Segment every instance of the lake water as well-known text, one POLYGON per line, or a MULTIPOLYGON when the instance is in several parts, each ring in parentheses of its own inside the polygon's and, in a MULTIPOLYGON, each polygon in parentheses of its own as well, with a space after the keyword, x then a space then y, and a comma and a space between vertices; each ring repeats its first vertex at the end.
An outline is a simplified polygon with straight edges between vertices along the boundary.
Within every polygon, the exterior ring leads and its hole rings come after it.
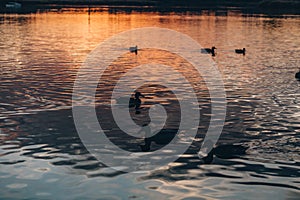
MULTIPOLYGON (((0 199, 194 199, 300 199, 300 82, 295 79, 295 73, 299 70, 300 40, 300 16, 281 16, 247 15, 236 12, 163 13, 133 12, 111 12, 105 9, 88 15, 86 10, 75 9, 66 9, 59 12, 53 11, 31 14, 0 14, 0 166, 0 199), (129 68, 155 60, 159 63, 171 66, 185 75, 192 84, 198 98, 201 111, 201 120, 196 139, 183 156, 168 165, 158 169, 135 173, 123 173, 107 167, 88 152, 81 142, 74 125, 72 113, 72 97, 73 85, 78 71, 87 56, 99 43, 112 36, 123 31, 143 27, 158 27, 171 29, 188 35, 204 47, 217 46, 217 55, 211 58, 217 65, 223 78, 227 99, 227 112, 225 124, 212 163, 206 164, 196 156, 211 117, 208 90, 203 81, 183 59, 169 52, 143 48, 137 55, 130 53, 124 54, 113 63, 103 76, 103 85, 99 84, 96 96, 99 106, 96 110, 99 115, 99 121, 104 120, 103 126, 109 130, 106 134, 117 143, 132 151, 139 151, 139 145, 144 139, 130 141, 118 137, 120 133, 109 120, 101 118, 116 82, 129 68), (246 47, 246 55, 235 54, 234 49, 246 47)), ((178 128, 178 104, 172 93, 167 88, 159 86, 139 88, 147 96, 142 100, 146 110, 155 102, 165 106, 172 117, 167 129, 172 130, 178 128)), ((160 148, 160 145, 154 144, 151 148, 160 148)), ((176 80, 175 76, 165 80, 176 80)), ((148 118, 142 114, 144 120, 148 118)))

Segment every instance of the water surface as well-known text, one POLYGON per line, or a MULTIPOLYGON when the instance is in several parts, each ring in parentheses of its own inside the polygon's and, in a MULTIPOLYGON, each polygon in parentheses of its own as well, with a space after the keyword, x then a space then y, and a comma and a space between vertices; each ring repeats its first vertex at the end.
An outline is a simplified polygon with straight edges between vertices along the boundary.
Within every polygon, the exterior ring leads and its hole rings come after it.
MULTIPOLYGON (((92 12, 90 16, 83 10, 65 12, 51 12, 31 14, 0 14, 0 92, 0 165, 1 199, 141 199, 164 198, 189 199, 197 198, 210 199, 297 199, 300 195, 300 105, 299 82, 293 77, 299 67, 300 27, 299 16, 283 16, 243 15, 235 12, 221 13, 208 12, 196 13, 128 13, 92 12), (176 161, 161 169, 147 172, 125 174, 111 169, 95 159, 83 146, 75 129, 71 109, 73 84, 78 70, 88 54, 101 42, 109 37, 126 30, 150 26, 168 28, 187 34, 205 47, 217 46, 217 54, 213 59, 217 64, 222 75, 225 86, 228 104, 225 125, 216 150, 216 156, 211 164, 204 164, 197 156, 210 116, 210 99, 204 82, 183 59, 169 52, 145 49, 136 55, 128 53, 119 58, 106 72, 98 89, 97 98, 99 104, 107 102, 115 83, 129 68, 155 60, 158 63, 170 65, 182 73, 191 81, 199 99, 201 118, 197 137, 187 152, 176 161), (245 56, 234 53, 234 49, 244 47, 248 50, 245 56)), ((155 103, 160 103, 167 107, 172 116, 178 116, 178 104, 168 89, 158 86, 140 88, 149 97, 143 101, 146 108, 155 103)), ((107 118, 102 125, 110 127, 108 134, 126 148, 132 151, 139 151, 138 144, 143 143, 143 138, 132 141, 120 140, 118 131, 112 128, 107 118)), ((169 130, 176 129, 178 118, 174 117, 168 124, 169 130)), ((99 106, 97 113, 105 113, 106 106, 99 106)), ((161 148, 154 144, 153 148, 161 148)))

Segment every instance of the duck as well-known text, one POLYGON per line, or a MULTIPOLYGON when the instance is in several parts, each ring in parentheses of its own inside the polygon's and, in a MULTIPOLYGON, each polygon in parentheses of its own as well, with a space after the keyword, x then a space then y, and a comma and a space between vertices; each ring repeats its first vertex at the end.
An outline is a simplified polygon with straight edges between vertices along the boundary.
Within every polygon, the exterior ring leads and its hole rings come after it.
MULTIPOLYGON (((170 143, 176 135, 177 134, 177 130, 173 129, 162 129, 157 133, 150 137, 145 137, 144 140, 145 145, 139 145, 142 151, 147 152, 151 150, 151 143, 154 143, 158 145, 166 145, 170 143)), ((146 135, 146 136, 152 134, 151 131, 151 129, 145 129, 146 135)))
POLYGON ((244 48, 242 49, 235 49, 235 53, 240 54, 241 54, 245 55, 246 51, 246 49, 244 48))
POLYGON ((295 74, 295 78, 300 80, 300 68, 299 71, 295 74))
POLYGON ((201 152, 199 152, 200 157, 204 165, 205 164, 210 164, 213 162, 214 158, 226 159, 230 159, 239 158, 239 157, 244 155, 247 154, 248 146, 241 144, 225 144, 223 145, 219 145, 213 146, 210 152, 201 155, 201 152))
POLYGON ((131 53, 135 53, 137 56, 138 50, 137 44, 136 46, 130 47, 129 46, 129 50, 131 53))
POLYGON ((212 54, 212 56, 215 56, 215 49, 218 49, 214 46, 210 48, 203 48, 201 49, 201 53, 212 54))

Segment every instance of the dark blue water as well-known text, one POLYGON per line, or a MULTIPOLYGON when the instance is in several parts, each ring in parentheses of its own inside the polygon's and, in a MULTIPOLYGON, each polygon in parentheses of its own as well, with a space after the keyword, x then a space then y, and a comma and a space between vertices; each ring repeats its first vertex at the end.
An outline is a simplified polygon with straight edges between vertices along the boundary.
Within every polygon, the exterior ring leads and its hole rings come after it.
MULTIPOLYGON (((0 199, 200 199, 300 199, 300 105, 299 82, 294 77, 299 67, 300 28, 298 16, 269 17, 265 16, 247 16, 229 12, 227 16, 216 16, 212 13, 198 14, 177 14, 161 15, 157 13, 92 13, 89 18, 87 13, 79 10, 59 13, 53 12, 22 15, 14 14, 0 14, 0 21, 0 186, 0 199), (211 118, 209 93, 201 77, 194 76, 194 71, 189 67, 185 67, 184 61, 176 55, 163 51, 143 50, 136 56, 128 53, 117 60, 103 78, 105 87, 100 86, 96 95, 99 103, 110 102, 109 95, 116 82, 127 69, 154 60, 162 64, 171 65, 185 75, 192 82, 198 98, 201 111, 201 119, 197 136, 187 152, 177 160, 159 169, 144 172, 124 173, 107 167, 88 152, 82 143, 75 128, 72 113, 72 97, 73 85, 78 70, 88 54, 101 42, 109 37, 126 30, 148 26, 152 26, 168 28, 187 34, 205 47, 217 46, 217 54, 213 59, 217 64, 224 81, 227 98, 227 112, 225 125, 215 151, 214 158, 210 164, 206 164, 196 156, 211 118), (234 54, 234 48, 246 47, 247 51, 246 56, 234 54)), ((178 105, 170 92, 165 87, 152 87, 141 88, 149 97, 143 100, 146 108, 155 103, 160 103, 168 107, 171 114, 175 118, 169 129, 176 127, 178 105), (161 102, 162 93, 166 95, 161 102)), ((139 151, 138 144, 143 143, 143 138, 132 141, 124 140, 115 129, 111 128, 109 132, 115 141, 133 151, 139 151)), ((100 106, 96 109, 99 114, 106 112, 107 106, 100 106)), ((152 149, 160 148, 160 144, 153 144, 152 149)), ((111 126, 106 118, 104 126, 111 126)))

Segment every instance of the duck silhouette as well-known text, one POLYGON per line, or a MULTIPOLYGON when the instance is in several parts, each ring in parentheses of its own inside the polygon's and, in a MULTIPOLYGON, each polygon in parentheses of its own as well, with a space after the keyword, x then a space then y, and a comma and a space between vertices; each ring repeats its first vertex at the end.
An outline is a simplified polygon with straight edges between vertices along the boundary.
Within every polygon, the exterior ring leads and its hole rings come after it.
POLYGON ((214 46, 210 48, 203 48, 201 49, 201 53, 212 54, 212 56, 215 56, 215 49, 218 49, 214 46))
POLYGON ((299 71, 295 74, 295 78, 299 80, 300 80, 300 68, 299 71))
MULTIPOLYGON (((241 156, 245 155, 248 148, 248 147, 243 145, 237 144, 225 144, 223 145, 217 145, 212 148, 208 153, 204 154, 202 154, 201 159, 204 164, 210 164, 213 162, 214 158, 227 159, 239 158, 241 156)), ((201 152, 200 153, 201 155, 201 152)))
POLYGON ((176 135, 177 134, 177 130, 173 129, 163 129, 158 132, 156 131, 152 132, 150 127, 148 126, 143 126, 141 130, 142 131, 146 132, 145 133, 144 145, 140 145, 141 150, 145 152, 147 152, 151 150, 151 143, 154 143, 160 145, 165 145, 169 144, 176 135))
POLYGON ((245 55, 246 51, 246 49, 244 48, 242 49, 235 49, 235 53, 240 54, 241 54, 245 55))
POLYGON ((137 45, 133 47, 129 47, 129 51, 132 53, 135 53, 137 56, 138 50, 138 49, 137 45))

